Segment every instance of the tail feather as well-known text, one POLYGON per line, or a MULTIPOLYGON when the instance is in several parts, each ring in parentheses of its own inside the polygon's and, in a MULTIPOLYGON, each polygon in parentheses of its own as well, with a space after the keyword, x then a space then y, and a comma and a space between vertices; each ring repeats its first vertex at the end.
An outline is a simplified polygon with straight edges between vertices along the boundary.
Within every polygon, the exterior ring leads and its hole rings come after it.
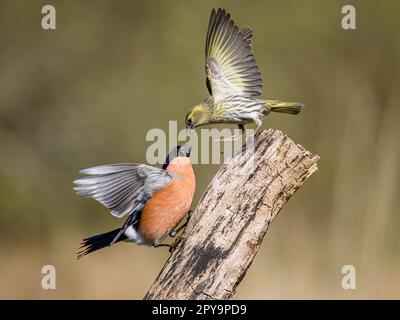
POLYGON ((268 113, 271 111, 281 113, 296 115, 301 112, 304 107, 304 105, 300 103, 294 102, 289 102, 274 100, 267 100, 266 103, 268 113))
POLYGON ((101 234, 96 235, 83 239, 81 243, 80 250, 77 254, 77 258, 79 259, 88 254, 111 245, 111 244, 127 239, 126 235, 122 233, 115 241, 116 236, 121 232, 121 227, 112 231, 101 234))

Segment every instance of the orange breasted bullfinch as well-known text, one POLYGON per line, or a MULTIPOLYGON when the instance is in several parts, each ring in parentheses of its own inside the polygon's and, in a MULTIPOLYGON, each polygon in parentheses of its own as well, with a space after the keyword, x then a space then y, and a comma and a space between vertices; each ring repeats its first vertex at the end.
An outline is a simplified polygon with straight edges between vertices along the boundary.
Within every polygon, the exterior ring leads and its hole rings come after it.
POLYGON ((128 214, 127 219, 121 228, 105 233, 86 238, 82 241, 78 259, 87 254, 121 241, 127 241, 142 245, 159 246, 165 237, 169 235, 185 216, 188 212, 195 192, 195 177, 190 159, 191 147, 186 144, 173 149, 167 157, 162 169, 143 164, 119 164, 103 165, 82 170, 79 172, 88 176, 74 181, 74 189, 79 196, 90 197, 98 201, 110 210, 112 215, 120 218, 128 214))

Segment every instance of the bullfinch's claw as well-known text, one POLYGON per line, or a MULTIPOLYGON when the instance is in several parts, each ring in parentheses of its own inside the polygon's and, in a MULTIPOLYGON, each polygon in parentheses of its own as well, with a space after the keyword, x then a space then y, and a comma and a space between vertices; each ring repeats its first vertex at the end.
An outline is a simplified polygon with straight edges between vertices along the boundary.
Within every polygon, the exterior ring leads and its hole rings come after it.
POLYGON ((186 227, 191 217, 193 210, 189 210, 187 214, 187 219, 185 223, 181 226, 175 230, 171 231, 169 235, 169 236, 173 238, 182 230, 186 227))

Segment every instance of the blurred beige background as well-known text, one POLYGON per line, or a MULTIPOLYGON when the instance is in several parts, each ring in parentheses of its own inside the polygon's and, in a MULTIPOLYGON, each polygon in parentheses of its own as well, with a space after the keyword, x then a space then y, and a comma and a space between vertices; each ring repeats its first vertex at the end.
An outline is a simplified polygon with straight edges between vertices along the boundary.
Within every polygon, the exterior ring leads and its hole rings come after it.
MULTIPOLYGON (((57 9, 57 30, 44 32, 41 27, 41 8, 47 1, 20 1, 5 0, 0 5, 0 298, 48 299, 65 298, 89 299, 94 298, 142 298, 168 256, 167 250, 120 244, 76 261, 75 254, 81 238, 117 227, 121 223, 95 201, 78 198, 72 190, 72 182, 80 168, 107 163, 145 161, 145 152, 150 143, 145 141, 146 132, 152 128, 168 129, 168 120, 178 120, 181 127, 186 109, 202 99, 206 92, 204 80, 204 41, 210 11, 214 7, 226 7, 240 26, 254 28, 254 51, 264 80, 264 97, 301 101, 308 106, 299 117, 272 114, 262 127, 280 129, 311 151, 320 155, 319 169, 291 199, 271 227, 260 251, 237 292, 237 298, 271 299, 280 298, 338 298, 342 299, 385 298, 400 298, 400 217, 397 202, 399 196, 400 34, 399 22, 400 6, 399 1, 350 1, 357 11, 357 31, 346 31, 341 28, 341 7, 349 1, 94 1, 50 1, 57 9), (355 265, 357 272, 357 289, 346 291, 341 288, 341 267, 348 264, 355 265), (55 265, 57 272, 57 289, 45 291, 41 287, 41 267, 47 264, 55 265)), ((197 201, 218 167, 198 164, 195 168, 198 179, 197 201)))

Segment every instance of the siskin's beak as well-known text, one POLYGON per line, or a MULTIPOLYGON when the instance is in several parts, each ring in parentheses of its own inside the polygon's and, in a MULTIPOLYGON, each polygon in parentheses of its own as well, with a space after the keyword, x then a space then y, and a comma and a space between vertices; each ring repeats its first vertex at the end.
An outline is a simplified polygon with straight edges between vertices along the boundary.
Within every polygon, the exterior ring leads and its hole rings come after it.
POLYGON ((194 129, 195 127, 194 121, 193 123, 190 119, 186 120, 185 123, 186 129, 194 129))

